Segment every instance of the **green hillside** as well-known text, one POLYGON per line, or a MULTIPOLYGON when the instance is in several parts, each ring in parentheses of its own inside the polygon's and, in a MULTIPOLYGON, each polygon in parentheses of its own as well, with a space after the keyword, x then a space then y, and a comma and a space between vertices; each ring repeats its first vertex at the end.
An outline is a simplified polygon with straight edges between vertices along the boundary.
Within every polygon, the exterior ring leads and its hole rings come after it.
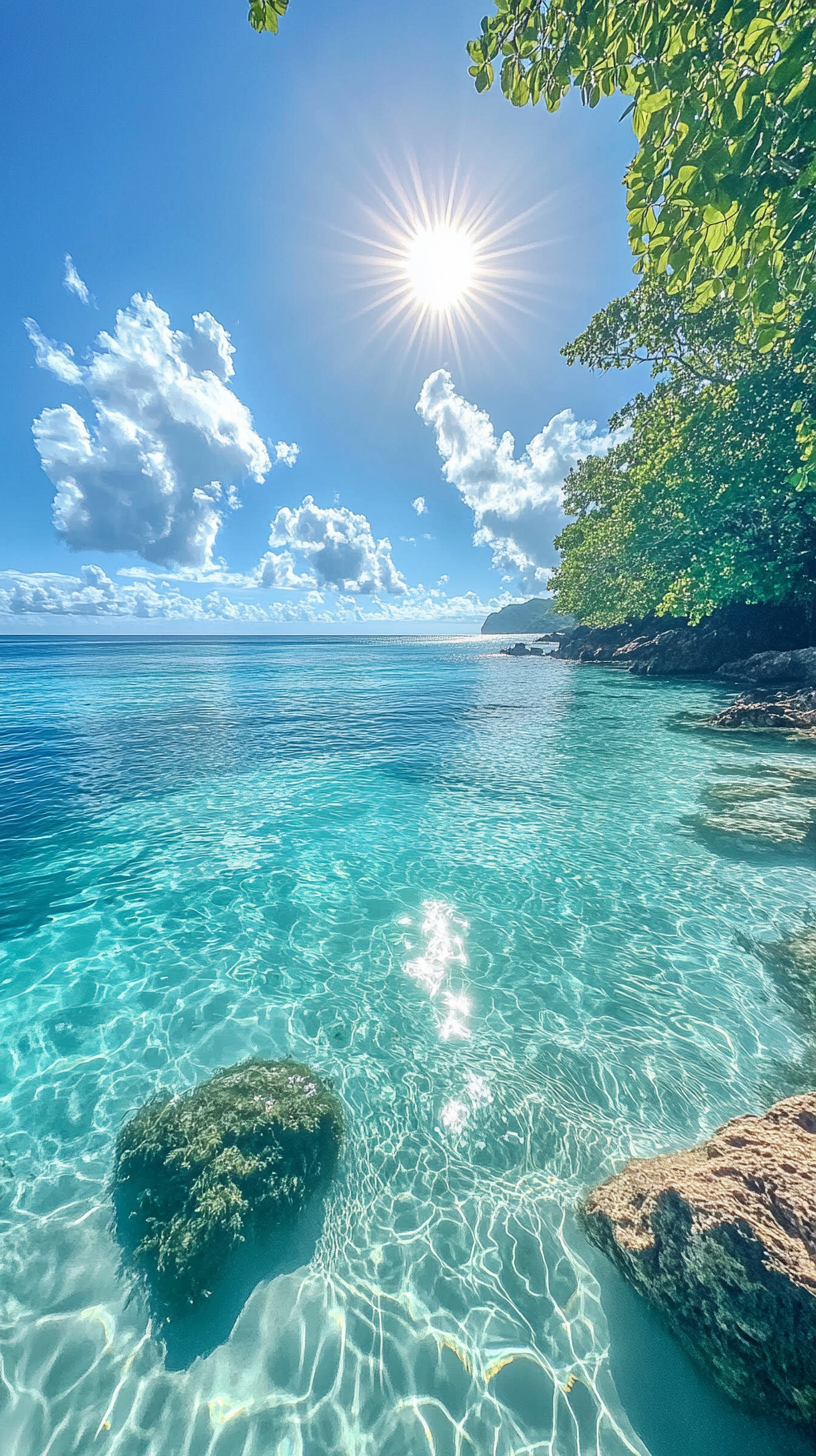
POLYGON ((481 628, 482 634, 528 633, 554 631, 564 629, 574 624, 574 619, 560 615, 556 612, 553 598, 534 598, 525 602, 508 604, 498 612, 492 613, 487 617, 481 628))

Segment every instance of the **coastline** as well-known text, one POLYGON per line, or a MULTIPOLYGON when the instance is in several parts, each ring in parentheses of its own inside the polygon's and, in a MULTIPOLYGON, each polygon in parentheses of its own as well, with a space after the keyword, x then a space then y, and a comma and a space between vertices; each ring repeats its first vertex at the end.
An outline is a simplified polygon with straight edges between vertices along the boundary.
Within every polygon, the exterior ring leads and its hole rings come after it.
MULTIPOLYGON (((750 1113, 719 1128, 705 1143, 628 1163, 588 1190, 578 1209, 586 1234, 651 1306, 659 1310, 686 1351, 739 1403, 812 1430, 816 1423, 816 1403, 809 1373, 816 1357, 816 1283, 810 1187, 816 1170, 816 1093, 774 1102, 760 1117, 750 1113)), ((715 713, 682 726, 738 735, 755 733, 789 741, 816 741, 816 653, 810 621, 803 615, 757 609, 699 624, 642 622, 604 628, 576 627, 538 639, 556 643, 555 660, 627 671, 634 676, 698 678, 741 689, 733 703, 715 713)), ((748 829, 779 846, 798 837, 766 822, 755 800, 768 800, 775 820, 780 786, 762 782, 752 794, 752 786, 724 785, 713 790, 709 828, 732 836, 748 829)), ((781 979, 787 971, 807 1000, 806 1037, 816 1036, 812 1001, 816 964, 812 931, 807 926, 775 943, 750 947, 763 964, 770 959, 781 979)), ((810 785, 804 781, 782 788, 805 796, 810 785)))
POLYGON ((661 677, 697 677, 741 688, 735 702, 700 725, 716 729, 783 733, 816 738, 816 627, 805 609, 751 607, 717 614, 694 627, 681 620, 668 626, 653 619, 601 628, 578 626, 548 633, 538 641, 557 642, 554 659, 624 669, 636 676, 661 677))

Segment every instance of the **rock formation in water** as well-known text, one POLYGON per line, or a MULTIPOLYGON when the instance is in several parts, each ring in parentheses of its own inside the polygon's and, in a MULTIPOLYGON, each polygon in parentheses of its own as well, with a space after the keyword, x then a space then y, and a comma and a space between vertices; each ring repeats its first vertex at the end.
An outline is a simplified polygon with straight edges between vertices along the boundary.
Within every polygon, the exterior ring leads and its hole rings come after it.
POLYGON ((805 1021, 810 1032, 816 1027, 816 923, 807 923, 773 941, 758 941, 740 933, 737 938, 740 946, 758 958, 773 978, 783 998, 805 1021))
POLYGON ((814 627, 804 606, 755 605, 720 609, 693 628, 681 619, 652 618, 605 628, 579 626, 561 634, 557 658, 594 663, 608 663, 627 668, 635 675, 715 675, 726 665, 733 665, 762 656, 799 656, 801 649, 809 649, 816 658, 816 649, 809 648, 814 627))
POLYGON ((782 692, 760 695, 755 692, 742 693, 733 704, 704 720, 702 726, 709 728, 739 730, 745 729, 772 730, 801 738, 816 738, 816 690, 811 689, 792 694, 782 692))
POLYGON ((306 1066, 289 1060, 276 1062, 253 1059, 219 1071, 207 1081, 175 1097, 166 1096, 149 1101, 123 1126, 116 1144, 113 1188, 117 1233, 136 1270, 165 1309, 184 1309, 211 1291, 234 1247, 271 1229, 284 1215, 296 1213, 334 1171, 342 1139, 343 1117, 341 1105, 330 1086, 306 1066))
POLYGON ((704 721, 703 726, 722 729, 755 729, 780 731, 799 737, 816 737, 816 647, 782 652, 766 652, 753 655, 745 660, 725 663, 718 671, 718 678, 751 684, 732 705, 704 721))
POLYGON ((753 654, 746 659, 724 663, 718 670, 718 676, 727 680, 749 683, 755 686, 768 685, 778 687, 787 686, 798 689, 808 689, 816 687, 816 647, 782 651, 766 651, 753 654))
POLYGON ((631 1163, 589 1195, 581 1209, 587 1233, 643 1295, 664 1314, 676 1336, 730 1394, 746 1405, 799 1422, 816 1424, 816 1094, 809 1093, 779 1102, 762 1116, 743 1116, 724 1125, 708 1141, 688 1151, 631 1163))

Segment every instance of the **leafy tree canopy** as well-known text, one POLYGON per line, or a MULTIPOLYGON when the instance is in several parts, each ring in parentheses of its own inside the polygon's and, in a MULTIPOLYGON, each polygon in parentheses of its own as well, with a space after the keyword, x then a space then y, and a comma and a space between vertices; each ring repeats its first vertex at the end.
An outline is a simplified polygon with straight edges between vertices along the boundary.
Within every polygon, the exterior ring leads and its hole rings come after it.
POLYGON ((639 363, 650 363, 653 378, 666 374, 675 380, 693 383, 721 382, 743 371, 756 346, 754 332, 740 327, 739 311, 729 300, 697 310, 689 309, 689 294, 670 294, 664 282, 645 278, 633 292, 612 302, 593 317, 584 332, 561 350, 569 364, 579 362, 595 370, 623 369, 639 363))
POLYGON ((500 63, 502 92, 517 106, 543 101, 553 111, 574 86, 589 106, 618 91, 629 98, 639 149, 626 175, 630 240, 639 271, 665 278, 671 292, 692 290, 691 306, 701 306, 725 294, 758 326, 757 347, 768 348, 787 331, 786 315, 813 287, 816 255, 816 5, 813 0, 494 0, 497 13, 482 20, 482 35, 468 46, 477 90, 492 86, 495 63, 500 63))
POLYGON ((641 359, 660 377, 650 396, 638 395, 610 424, 630 433, 604 457, 585 460, 567 477, 564 509, 576 518, 556 540, 563 560, 552 581, 559 609, 597 626, 655 614, 686 616, 693 622, 732 602, 776 602, 816 595, 816 491, 801 467, 802 454, 793 406, 816 412, 816 375, 797 358, 789 341, 781 341, 762 354, 751 339, 735 339, 732 320, 719 308, 689 311, 689 300, 667 295, 661 284, 646 282, 625 298, 613 301, 565 351, 567 357, 599 368, 626 367, 641 359))

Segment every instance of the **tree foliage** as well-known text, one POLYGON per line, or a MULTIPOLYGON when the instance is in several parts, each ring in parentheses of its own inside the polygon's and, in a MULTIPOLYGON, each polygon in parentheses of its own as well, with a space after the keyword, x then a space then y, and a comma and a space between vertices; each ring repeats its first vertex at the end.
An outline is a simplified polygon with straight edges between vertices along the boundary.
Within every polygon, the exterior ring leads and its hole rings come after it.
POLYGON ((613 301, 564 352, 569 359, 602 369, 649 361, 658 382, 650 395, 639 394, 610 423, 630 434, 604 457, 584 460, 565 482, 565 510, 576 518, 557 538, 563 561, 552 582, 559 610, 599 626, 653 614, 686 616, 693 622, 732 602, 777 602, 816 596, 816 490, 802 464, 794 407, 816 411, 816 376, 786 339, 761 354, 753 338, 735 333, 728 307, 693 308, 648 280, 626 298, 613 301))
POLYGON ((288 7, 289 0, 249 0, 249 12, 248 16, 250 24, 255 31, 277 33, 279 25, 279 19, 285 14, 288 7))
POLYGON ((816 245, 816 5, 813 0, 494 0, 496 13, 482 21, 482 35, 468 45, 477 91, 493 84, 494 63, 500 63, 502 91, 517 107, 542 100, 552 112, 574 86, 589 106, 618 91, 628 98, 639 149, 626 175, 630 240, 638 271, 665 278, 670 291, 683 292, 694 307, 724 295, 733 299, 757 327, 757 347, 767 348, 786 333, 788 308, 799 304, 813 288, 816 245))

